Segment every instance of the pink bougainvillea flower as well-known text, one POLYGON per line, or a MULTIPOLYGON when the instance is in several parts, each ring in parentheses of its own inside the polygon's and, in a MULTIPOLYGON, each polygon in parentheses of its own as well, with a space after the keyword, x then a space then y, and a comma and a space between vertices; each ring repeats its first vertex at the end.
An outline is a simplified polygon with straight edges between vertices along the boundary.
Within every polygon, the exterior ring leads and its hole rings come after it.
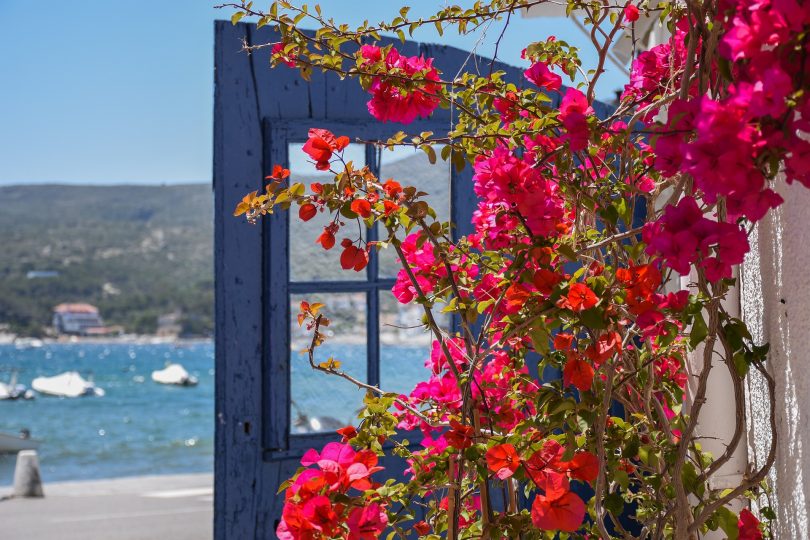
POLYGON ((639 18, 639 12, 638 7, 631 3, 630 3, 625 6, 624 10, 624 14, 625 18, 628 22, 636 22, 639 18))
POLYGON ((560 109, 559 118, 565 129, 563 139, 568 141, 572 151, 584 150, 587 146, 589 136, 588 117, 593 114, 593 110, 588 103, 587 99, 584 94, 575 88, 569 87, 561 102, 560 109))
POLYGON ((296 68, 296 55, 292 53, 286 55, 284 54, 285 44, 280 42, 272 45, 271 50, 271 54, 275 57, 277 57, 279 61, 292 68, 296 68))
POLYGON ((738 540, 763 540, 763 534, 759 528, 759 520, 746 507, 739 513, 738 528, 739 533, 738 540))
POLYGON ((551 71, 546 63, 539 61, 533 63, 528 69, 524 71, 524 77, 538 87, 550 90, 557 90, 561 87, 562 81, 561 77, 551 71))
POLYGON ((429 117, 441 101, 440 95, 441 89, 439 73, 433 65, 433 59, 414 56, 410 57, 403 56, 392 47, 382 59, 382 49, 368 45, 361 48, 360 53, 365 65, 372 64, 379 65, 377 70, 372 69, 373 80, 367 90, 372 97, 367 104, 370 114, 382 122, 398 122, 406 124, 410 123, 418 117, 424 118, 429 117), (386 76, 390 73, 397 76, 386 76))

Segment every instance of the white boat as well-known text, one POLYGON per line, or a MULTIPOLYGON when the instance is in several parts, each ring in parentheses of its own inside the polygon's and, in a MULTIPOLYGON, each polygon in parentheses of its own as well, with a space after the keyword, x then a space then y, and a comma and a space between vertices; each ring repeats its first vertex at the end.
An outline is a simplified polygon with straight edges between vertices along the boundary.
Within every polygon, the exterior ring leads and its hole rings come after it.
POLYGON ((4 433, 0 433, 0 453, 15 453, 24 450, 34 450, 38 448, 41 442, 40 440, 30 438, 25 430, 22 435, 15 435, 4 433))
POLYGON ((23 385, 17 383, 17 376, 15 371, 9 383, 0 382, 0 400, 32 399, 35 397, 33 392, 29 390, 23 385))
POLYGON ((104 390, 95 386, 93 382, 83 379, 79 373, 74 371, 70 371, 51 377, 38 377, 33 380, 31 385, 34 390, 43 394, 61 397, 76 397, 92 395, 99 396, 104 396, 104 390))
POLYGON ((152 372, 151 377, 153 381, 161 384, 185 386, 193 386, 198 383, 198 379, 188 373, 182 365, 174 363, 167 365, 163 370, 157 370, 152 372))
POLYGON ((16 349, 21 350, 37 348, 41 348, 44 346, 44 342, 40 339, 36 338, 19 338, 19 337, 14 340, 14 344, 16 349))

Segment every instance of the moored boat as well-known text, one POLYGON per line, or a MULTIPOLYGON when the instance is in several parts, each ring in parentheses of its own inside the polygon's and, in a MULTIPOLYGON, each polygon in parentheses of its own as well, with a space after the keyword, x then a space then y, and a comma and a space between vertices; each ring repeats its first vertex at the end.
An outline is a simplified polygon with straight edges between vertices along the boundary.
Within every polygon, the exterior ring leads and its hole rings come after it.
POLYGON ((17 377, 15 372, 8 383, 0 382, 0 400, 32 399, 35 397, 33 392, 25 387, 24 385, 17 383, 17 377))
POLYGON ((92 396, 104 396, 104 390, 95 386, 93 382, 83 379, 79 373, 74 371, 70 371, 51 377, 38 377, 33 380, 31 385, 34 390, 43 394, 60 397, 69 397, 92 396))
POLYGON ((38 448, 42 441, 30 437, 27 430, 23 430, 20 435, 16 435, 0 432, 0 453, 15 453, 24 450, 34 450, 38 448))
POLYGON ((198 379, 188 373, 182 365, 175 363, 167 365, 163 370, 157 370, 152 372, 151 377, 153 381, 162 384, 184 386, 193 386, 198 384, 198 379))

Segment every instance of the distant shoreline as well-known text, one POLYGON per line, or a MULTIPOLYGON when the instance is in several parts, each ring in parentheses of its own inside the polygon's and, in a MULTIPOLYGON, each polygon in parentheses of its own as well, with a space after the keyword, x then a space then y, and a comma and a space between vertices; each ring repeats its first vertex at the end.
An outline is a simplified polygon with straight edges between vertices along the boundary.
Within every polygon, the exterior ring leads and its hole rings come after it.
POLYGON ((214 337, 180 337, 149 335, 137 335, 129 334, 118 336, 91 337, 79 336, 65 336, 57 338, 50 337, 40 338, 18 336, 2 338, 5 336, 0 333, 0 345, 9 345, 28 348, 35 348, 48 345, 68 345, 97 344, 102 345, 111 344, 134 345, 160 345, 164 344, 177 345, 189 345, 213 343, 214 337))

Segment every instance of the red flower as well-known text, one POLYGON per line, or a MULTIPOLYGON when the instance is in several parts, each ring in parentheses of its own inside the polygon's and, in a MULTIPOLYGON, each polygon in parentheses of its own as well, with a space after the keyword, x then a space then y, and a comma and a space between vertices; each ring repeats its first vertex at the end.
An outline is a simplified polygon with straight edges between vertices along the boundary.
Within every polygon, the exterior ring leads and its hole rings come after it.
POLYGON ((561 282, 563 278, 558 274, 552 271, 545 269, 540 269, 533 275, 533 282, 538 291, 547 296, 551 294, 555 286, 561 282))
POLYGON ((583 283, 575 283, 569 288, 568 301, 571 309, 578 312, 592 308, 598 303, 598 299, 594 292, 589 287, 583 283))
POLYGON ((491 447, 486 454, 486 459, 489 470, 495 472, 497 477, 502 480, 511 477, 518 468, 520 464, 519 456, 513 445, 506 443, 491 447))
POLYGON ((472 446, 473 427, 464 425, 453 419, 450 420, 451 429, 445 434, 445 438, 450 445, 459 450, 461 450, 472 446))
POLYGON ((554 338, 554 346, 556 350, 568 350, 572 348, 574 336, 568 333, 558 333, 554 338))
POLYGON ((531 511, 532 522, 538 528, 545 530, 557 530, 569 532, 573 532, 580 528, 585 516, 585 505, 581 498, 569 490, 554 498, 538 495, 535 499, 531 511))
POLYGON ((345 270, 352 269, 358 272, 365 268, 368 264, 369 258, 368 252, 353 245, 354 244, 350 244, 345 246, 340 258, 341 267, 345 270))
POLYGON ((738 540, 763 540, 763 535, 759 527, 759 521, 747 508, 740 511, 738 522, 738 529, 739 533, 738 540))
POLYGON ((299 208, 299 218, 304 221, 308 221, 314 217, 317 213, 317 209, 315 205, 311 203, 306 203, 299 208))
POLYGON ((351 210, 363 218, 367 218, 371 216, 371 205, 368 200, 362 199, 355 199, 351 204, 351 210))
POLYGON ((376 540, 385 529, 388 523, 388 519, 383 507, 377 503, 370 503, 367 507, 355 508, 350 512, 347 522, 349 530, 348 540, 376 540))
POLYGON ((328 130, 314 128, 309 130, 309 137, 302 150, 309 155, 316 163, 317 170, 329 170, 329 162, 334 152, 342 151, 350 143, 349 138, 345 136, 337 137, 328 130))
POLYGON ((385 200, 384 202, 383 200, 384 214, 385 216, 389 216, 394 212, 395 212, 400 208, 397 204, 387 200, 385 200))
POLYGON ((266 177, 265 179, 282 180, 289 177, 290 173, 289 169, 284 168, 280 165, 276 164, 274 166, 272 174, 266 177))
POLYGON ((615 353, 621 353, 622 349, 622 343, 621 336, 616 332, 609 332, 599 337, 594 345, 590 346, 585 352, 586 356, 593 361, 597 366, 610 357, 615 353))
POLYGON ((427 535, 431 530, 430 526, 427 522, 423 521, 419 521, 413 525, 414 530, 420 535, 427 535))
POLYGON ((599 468, 599 462, 597 457, 593 454, 587 451, 583 451, 575 454, 572 460, 566 463, 567 469, 570 476, 575 479, 587 482, 592 482, 597 479, 599 468))
POLYGON ((525 467, 528 474, 538 487, 545 487, 549 483, 546 475, 550 470, 555 471, 561 467, 563 463, 561 459, 566 450, 554 439, 548 439, 544 444, 541 450, 533 454, 527 461, 525 467))
POLYGON ((335 242, 335 237, 330 227, 326 226, 320 236, 316 239, 316 243, 320 243, 324 249, 329 250, 334 246, 335 242))
POLYGON ((522 284, 512 284, 507 290, 505 294, 505 306, 507 311, 511 313, 519 311, 524 305, 529 298, 531 294, 522 284))
POLYGON ((590 389, 592 385, 594 374, 594 369, 589 363, 577 357, 571 357, 567 361, 563 371, 563 380, 564 386, 568 386, 572 385, 581 391, 585 391, 590 389))
POLYGON ((390 198, 396 198, 402 191, 402 185, 392 179, 387 179, 383 184, 383 189, 390 198))
POLYGON ((632 4, 628 4, 624 9, 624 15, 627 21, 632 22, 636 22, 639 18, 639 11, 637 7, 632 4))
POLYGON ((357 436, 357 429, 353 426, 346 426, 346 427, 336 430, 338 434, 342 435, 342 443, 346 443, 353 439, 357 436))

